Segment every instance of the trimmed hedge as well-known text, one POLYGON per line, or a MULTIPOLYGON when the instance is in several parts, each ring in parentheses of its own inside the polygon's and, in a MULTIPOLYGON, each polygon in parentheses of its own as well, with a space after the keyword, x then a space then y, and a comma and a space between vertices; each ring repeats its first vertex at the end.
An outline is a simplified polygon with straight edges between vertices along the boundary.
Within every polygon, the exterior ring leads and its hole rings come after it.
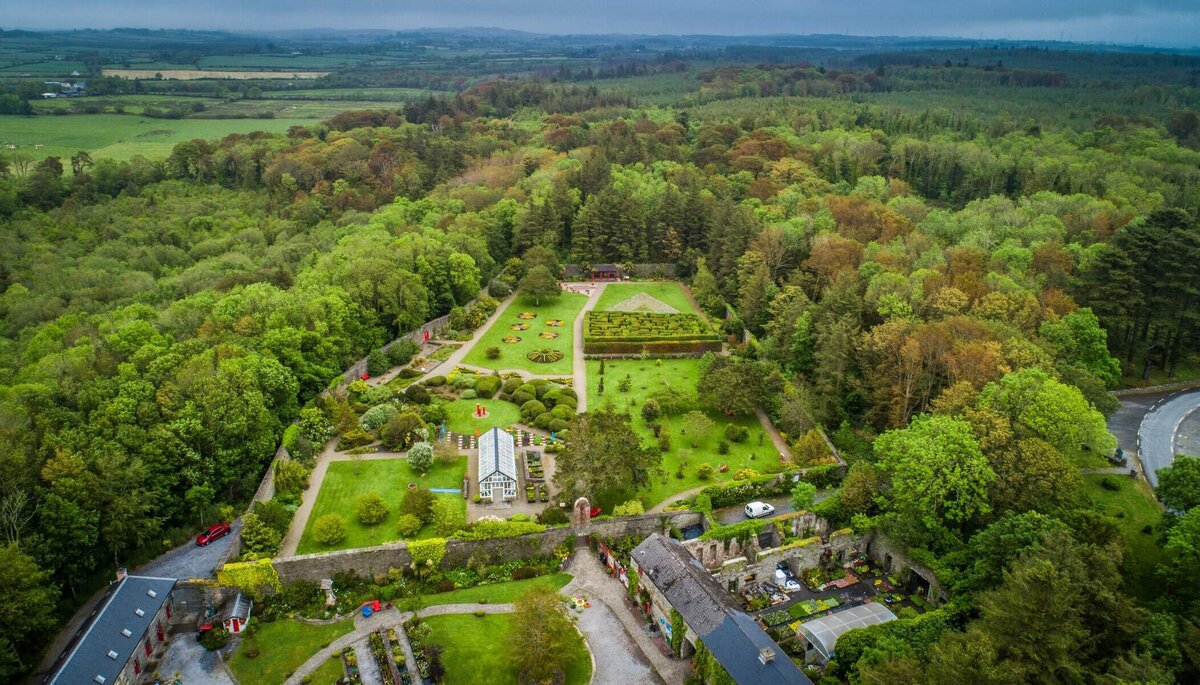
POLYGON ((736 505, 752 499, 787 495, 794 486, 792 476, 799 474, 801 480, 811 483, 821 489, 830 488, 840 483, 844 475, 839 464, 810 468, 806 473, 789 471, 773 475, 761 476, 728 484, 716 485, 703 489, 700 494, 707 496, 713 508, 720 508, 736 505))
POLYGON ((584 348, 585 354, 637 355, 644 352, 653 355, 671 355, 683 357, 700 356, 708 352, 721 352, 722 345, 721 341, 674 341, 660 340, 652 342, 585 341, 584 348))

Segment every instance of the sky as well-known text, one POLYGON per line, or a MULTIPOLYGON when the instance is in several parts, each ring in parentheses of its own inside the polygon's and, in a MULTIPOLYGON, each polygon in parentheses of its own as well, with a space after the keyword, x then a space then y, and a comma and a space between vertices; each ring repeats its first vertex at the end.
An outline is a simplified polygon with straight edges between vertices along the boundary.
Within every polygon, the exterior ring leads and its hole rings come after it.
POLYGON ((319 28, 396 30, 437 27, 497 27, 544 33, 711 34, 725 35, 838 33, 856 35, 931 36, 997 39, 1032 39, 1190 47, 1200 46, 1200 0, 43 0, 37 1, 5 0, 0 3, 0 27, 45 29, 126 27, 255 30, 319 28))

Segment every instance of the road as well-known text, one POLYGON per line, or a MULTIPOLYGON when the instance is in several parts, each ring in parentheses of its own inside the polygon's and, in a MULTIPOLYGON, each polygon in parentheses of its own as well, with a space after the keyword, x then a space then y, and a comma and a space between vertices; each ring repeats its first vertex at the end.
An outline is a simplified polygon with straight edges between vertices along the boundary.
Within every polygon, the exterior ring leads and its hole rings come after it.
POLYGON ((1157 471, 1170 465, 1177 453, 1196 454, 1200 445, 1200 432, 1194 429, 1196 422, 1187 420, 1200 406, 1200 388, 1171 394, 1157 401, 1143 417, 1137 434, 1138 454, 1147 478, 1152 485, 1157 486, 1157 471))
MULTIPOLYGON (((720 523, 726 525, 747 520, 744 511, 745 502, 740 505, 714 510, 713 516, 720 523)), ((789 495, 782 496, 757 500, 773 505, 775 509, 775 515, 789 513, 793 511, 789 495)), ((818 490, 814 501, 818 502, 826 498, 835 491, 829 490, 818 490)))
POLYGON ((133 571, 137 575, 175 578, 180 580, 211 577, 216 566, 225 555, 241 526, 241 522, 239 518, 233 522, 233 529, 230 534, 204 547, 197 546, 194 540, 164 554, 133 571))

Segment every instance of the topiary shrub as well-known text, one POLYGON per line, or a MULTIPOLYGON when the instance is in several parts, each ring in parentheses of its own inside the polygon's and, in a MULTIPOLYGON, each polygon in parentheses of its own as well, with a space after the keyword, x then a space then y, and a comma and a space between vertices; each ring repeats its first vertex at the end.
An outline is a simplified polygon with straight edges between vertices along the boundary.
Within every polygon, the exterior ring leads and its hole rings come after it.
POLYGON ((433 387, 438 387, 446 385, 447 381, 446 377, 442 375, 436 375, 431 377, 425 381, 426 385, 433 387))
POLYGON ((502 392, 510 395, 518 390, 523 384, 523 380, 518 377, 512 377, 504 380, 502 384, 502 392))
POLYGON ((344 540, 346 533, 345 523, 342 517, 337 514, 327 514, 317 519, 314 524, 313 531, 314 538, 320 543, 329 546, 335 545, 344 540))
POLYGON ((412 514, 401 514, 397 520, 397 533, 403 538, 410 538, 416 536, 419 532, 423 525, 421 520, 412 514))
POLYGON ((483 398, 492 398, 501 387, 501 379, 496 376, 484 376, 477 380, 475 386, 475 391, 478 397, 483 398))
POLYGON ((497 346, 490 346, 486 348, 485 353, 486 358, 490 360, 494 360, 499 359, 501 355, 501 349, 497 346))
POLYGON ((533 399, 525 402, 521 405, 521 412, 523 420, 527 423, 542 414, 547 413, 545 405, 538 400, 533 399))
POLYGON ((378 492, 369 492, 359 497, 357 501, 356 508, 357 515, 360 522, 365 525, 375 525, 382 522, 386 519, 390 512, 389 508, 378 492))
POLYGON ((474 389, 467 389, 462 391, 460 395, 460 399, 475 399, 479 397, 477 391, 474 389))
POLYGON ((544 412, 536 417, 533 422, 534 427, 544 430, 549 430, 551 423, 557 420, 561 420, 562 419, 557 419, 549 412, 544 412))
POLYGON ((699 480, 706 481, 712 478, 715 469, 710 463, 702 463, 697 468, 697 477, 699 480))

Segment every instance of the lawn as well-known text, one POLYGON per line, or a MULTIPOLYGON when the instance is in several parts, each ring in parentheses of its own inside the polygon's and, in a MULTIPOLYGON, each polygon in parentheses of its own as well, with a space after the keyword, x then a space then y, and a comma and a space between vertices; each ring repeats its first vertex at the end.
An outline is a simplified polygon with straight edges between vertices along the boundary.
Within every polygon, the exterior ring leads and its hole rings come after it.
MULTIPOLYGON (((436 462, 428 474, 422 477, 411 469, 406 459, 399 458, 384 460, 363 460, 357 465, 360 469, 356 475, 356 464, 348 461, 330 463, 312 512, 308 520, 297 551, 300 554, 379 545, 399 539, 396 529, 397 511, 409 482, 415 482, 426 488, 461 488, 466 471, 465 457, 449 465, 436 462), (357 521, 356 506, 358 497, 372 491, 380 493, 391 510, 386 520, 374 526, 366 526, 357 521), (329 513, 339 514, 345 519, 347 535, 339 544, 331 547, 323 545, 312 538, 312 529, 317 519, 329 513)), ((450 497, 461 503, 465 513, 465 501, 460 494, 440 494, 436 497, 450 497)), ((426 526, 416 537, 421 538, 433 536, 432 527, 426 526)))
POLYGON ((595 311, 607 311, 631 298, 639 293, 644 293, 674 308, 680 313, 699 313, 694 308, 685 294, 681 284, 674 282, 644 282, 642 283, 620 283, 607 285, 599 297, 595 307, 595 311))
MULTIPOLYGON (((650 485, 635 492, 622 492, 609 501, 602 501, 598 504, 607 509, 625 499, 636 496, 648 509, 678 493, 714 482, 729 480, 737 469, 748 467, 766 473, 766 465, 778 465, 778 454, 755 416, 730 419, 716 412, 706 412, 713 425, 706 435, 697 440, 695 449, 687 436, 683 435, 679 415, 668 417, 671 428, 671 449, 664 453, 660 472, 651 474, 650 485), (747 427, 750 437, 742 443, 729 442, 729 454, 721 455, 718 451, 726 422, 747 427), (697 478, 696 469, 702 463, 709 463, 716 467, 725 463, 729 467, 726 473, 715 472, 708 483, 697 478), (686 460, 683 479, 675 476, 682 460, 686 460)), ((606 405, 631 414, 635 430, 649 443, 655 442, 653 432, 640 417, 642 402, 649 394, 662 387, 673 386, 694 395, 702 361, 698 359, 629 359, 605 361, 605 390, 603 394, 598 393, 600 361, 587 361, 588 408, 596 408, 606 405), (626 374, 631 377, 631 390, 625 393, 618 391, 619 382, 626 374)))
MULTIPOLYGON (((480 618, 467 613, 430 617, 426 619, 432 631, 431 641, 446 648, 442 658, 446 671, 444 685, 475 685, 488 683, 507 684, 518 682, 518 673, 504 647, 508 633, 520 629, 512 615, 486 615, 480 618)), ((566 685, 586 685, 591 679, 591 662, 587 648, 581 636, 575 633, 575 640, 566 671, 566 685)))
POLYGON ((482 368, 498 370, 515 369, 538 375, 570 375, 573 370, 573 323, 588 298, 574 293, 564 293, 556 298, 543 299, 541 306, 535 306, 533 300, 520 297, 514 299, 464 358, 464 363, 482 368), (557 350, 563 354, 562 359, 551 363, 539 363, 527 360, 526 353, 543 348, 557 350), (486 349, 493 346, 500 348, 502 357, 493 360, 486 357, 486 349), (537 317, 529 320, 519 319, 517 315, 523 312, 535 312, 537 317), (558 333, 557 339, 547 340, 539 336, 543 332, 558 333), (564 321, 564 325, 556 327, 547 326, 546 321, 555 319, 564 321), (509 336, 521 337, 520 343, 505 343, 502 339, 509 336), (528 330, 514 331, 509 327, 515 324, 528 324, 528 330))
POLYGON ((482 433, 493 427, 504 428, 521 421, 520 408, 513 403, 495 399, 459 399, 444 404, 448 417, 447 426, 450 430, 461 434, 473 435, 476 428, 482 433), (489 414, 481 419, 475 418, 474 413, 477 404, 483 404, 489 414))
POLYGON ((484 602, 492 604, 510 603, 531 589, 538 587, 544 587, 557 591, 570 582, 572 575, 565 573, 558 573, 529 579, 500 583, 488 584, 441 593, 420 596, 421 601, 420 606, 474 603, 484 602))
POLYGON ((310 125, 313 121, 290 118, 260 119, 186 119, 174 120, 154 119, 131 115, 104 114, 29 117, 0 114, 0 143, 17 145, 21 154, 26 154, 37 161, 50 155, 67 158, 81 150, 89 152, 94 159, 107 158, 126 160, 138 154, 151 158, 165 158, 176 143, 197 138, 218 139, 232 133, 247 133, 257 131, 285 132, 291 125, 310 125), (35 145, 42 145, 42 149, 35 149, 35 145))
POLYGON ((330 658, 310 675, 309 683, 313 685, 333 685, 346 674, 340 658, 330 658))
POLYGON ((291 620, 280 620, 270 623, 260 623, 255 638, 262 654, 252 660, 244 655, 245 640, 229 662, 229 666, 240 683, 281 684, 293 672, 319 650, 337 638, 353 631, 353 622, 349 620, 323 625, 311 625, 291 620))
POLYGON ((1164 560, 1163 550, 1158 546, 1159 528, 1162 512, 1148 485, 1144 481, 1131 479, 1126 476, 1114 476, 1120 484, 1120 489, 1115 491, 1104 488, 1101 484, 1105 476, 1096 474, 1083 475, 1086 491, 1097 510, 1115 518, 1126 548, 1123 573, 1128 591, 1136 597, 1145 601, 1152 600, 1160 594, 1154 571, 1157 565, 1164 560), (1152 526, 1151 533, 1143 532, 1147 526, 1152 526))

